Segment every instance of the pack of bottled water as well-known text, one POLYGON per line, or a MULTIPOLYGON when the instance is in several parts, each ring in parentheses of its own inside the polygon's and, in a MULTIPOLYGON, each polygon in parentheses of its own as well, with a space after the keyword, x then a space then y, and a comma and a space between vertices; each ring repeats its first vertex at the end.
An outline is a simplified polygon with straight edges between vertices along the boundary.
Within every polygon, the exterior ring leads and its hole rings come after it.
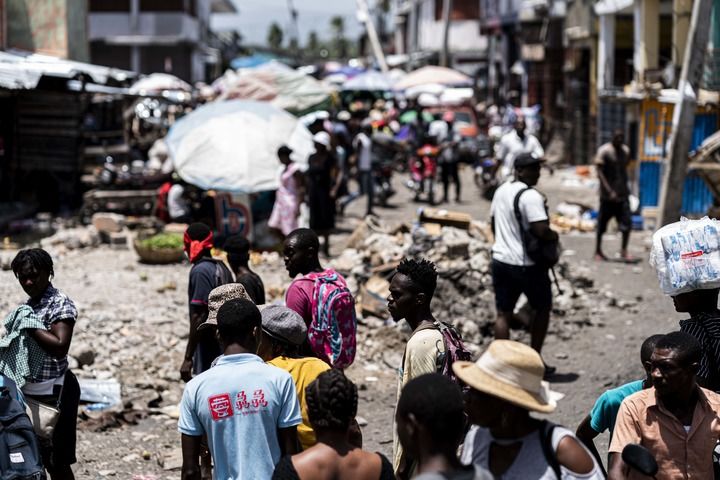
POLYGON ((665 294, 672 296, 691 291, 701 289, 720 288, 720 223, 716 220, 705 217, 698 220, 691 220, 683 218, 678 222, 664 226, 653 235, 653 244, 650 257, 650 263, 656 270, 661 288, 665 294))

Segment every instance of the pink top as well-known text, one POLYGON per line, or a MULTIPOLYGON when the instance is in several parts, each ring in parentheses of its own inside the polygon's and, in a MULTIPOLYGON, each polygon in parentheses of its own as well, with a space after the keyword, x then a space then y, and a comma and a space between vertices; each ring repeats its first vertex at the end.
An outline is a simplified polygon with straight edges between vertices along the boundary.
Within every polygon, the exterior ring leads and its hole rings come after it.
POLYGON ((314 281, 303 277, 301 277, 294 280, 287 289, 286 296, 286 306, 290 309, 301 315, 305 321, 306 325, 310 325, 312 321, 312 301, 314 286, 314 281))
POLYGON ((299 194, 297 182, 294 176, 300 169, 300 165, 293 162, 282 172, 280 180, 280 185, 276 193, 276 198, 272 213, 268 223, 270 227, 278 229, 286 236, 298 227, 298 210, 301 199, 299 194))

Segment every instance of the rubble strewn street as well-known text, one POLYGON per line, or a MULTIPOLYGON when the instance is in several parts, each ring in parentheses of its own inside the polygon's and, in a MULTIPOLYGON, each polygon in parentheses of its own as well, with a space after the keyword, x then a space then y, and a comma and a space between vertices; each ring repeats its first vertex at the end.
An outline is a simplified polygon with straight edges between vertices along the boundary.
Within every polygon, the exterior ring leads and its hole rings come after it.
MULTIPOLYGON (((94 226, 66 228, 42 241, 57 261, 55 284, 75 299, 80 313, 70 353, 71 365, 80 378, 120 382, 123 402, 109 409, 94 409, 91 404, 81 405, 78 478, 132 478, 137 475, 156 475, 157 480, 179 478, 180 461, 177 406, 184 386, 177 375, 187 333, 187 264, 149 265, 139 263, 135 252, 128 246, 102 244, 94 226)), ((437 261, 440 274, 434 309, 459 327, 470 348, 477 351, 491 339, 489 330, 494 314, 492 283, 488 271, 489 231, 484 221, 487 203, 460 204, 459 210, 476 213, 469 229, 421 227, 397 219, 417 219, 412 203, 393 211, 388 222, 365 222, 351 209, 342 227, 349 233, 337 237, 332 265, 347 276, 351 289, 358 294, 358 306, 365 310, 359 320, 357 360, 348 373, 360 386, 360 417, 368 424, 362 428, 367 448, 389 454, 392 448, 391 425, 396 392, 396 372, 408 332, 404 321, 396 326, 386 319, 387 276, 402 255, 418 255, 437 261)), ((571 422, 585 413, 602 387, 618 384, 641 375, 636 345, 649 330, 637 320, 637 315, 658 320, 657 330, 670 330, 674 324, 668 303, 654 287, 653 271, 645 265, 599 264, 590 261, 591 235, 571 234, 562 238, 566 253, 557 271, 562 294, 556 296, 546 355, 559 369, 561 383, 555 387, 569 395, 553 419, 571 422)), ((273 252, 253 254, 253 268, 264 278, 269 302, 281 299, 288 280, 280 255, 273 252)), ((7 311, 25 298, 10 270, 0 272, 0 307, 7 311)), ((7 266, 14 252, 0 250, 0 263, 7 266)), ((632 248, 644 255, 644 240, 639 235, 632 248)), ((516 329, 513 337, 526 341, 527 334, 516 329)))

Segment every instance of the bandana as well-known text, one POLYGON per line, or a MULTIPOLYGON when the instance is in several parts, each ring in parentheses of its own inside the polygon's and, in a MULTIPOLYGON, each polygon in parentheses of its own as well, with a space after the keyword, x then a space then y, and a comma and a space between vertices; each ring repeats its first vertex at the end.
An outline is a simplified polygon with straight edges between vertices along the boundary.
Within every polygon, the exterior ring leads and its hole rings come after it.
POLYGON ((184 242, 184 250, 188 255, 191 263, 194 263, 203 251, 207 249, 211 249, 213 246, 213 236, 212 232, 204 239, 200 241, 196 240, 192 240, 189 236, 187 232, 185 232, 183 240, 184 242))

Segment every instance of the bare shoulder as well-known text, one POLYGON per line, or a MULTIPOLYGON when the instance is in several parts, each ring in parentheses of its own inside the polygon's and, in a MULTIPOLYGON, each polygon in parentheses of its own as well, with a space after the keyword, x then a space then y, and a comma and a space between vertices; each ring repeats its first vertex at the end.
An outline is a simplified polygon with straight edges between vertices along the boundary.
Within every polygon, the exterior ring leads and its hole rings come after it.
POLYGON ((592 457, 574 436, 570 435, 566 435, 560 441, 557 448, 557 457, 559 464, 572 472, 579 474, 588 474, 594 471, 595 467, 595 463, 592 457))
POLYGON ((324 478, 331 472, 336 470, 340 459, 338 455, 333 450, 322 445, 316 445, 292 457, 292 463, 300 478, 324 478))
POLYGON ((340 462, 339 469, 342 478, 365 479, 374 479, 379 478, 382 468, 382 461, 378 454, 365 451, 358 449, 354 449, 342 458, 340 462), (345 478, 344 473, 350 475, 345 478))

